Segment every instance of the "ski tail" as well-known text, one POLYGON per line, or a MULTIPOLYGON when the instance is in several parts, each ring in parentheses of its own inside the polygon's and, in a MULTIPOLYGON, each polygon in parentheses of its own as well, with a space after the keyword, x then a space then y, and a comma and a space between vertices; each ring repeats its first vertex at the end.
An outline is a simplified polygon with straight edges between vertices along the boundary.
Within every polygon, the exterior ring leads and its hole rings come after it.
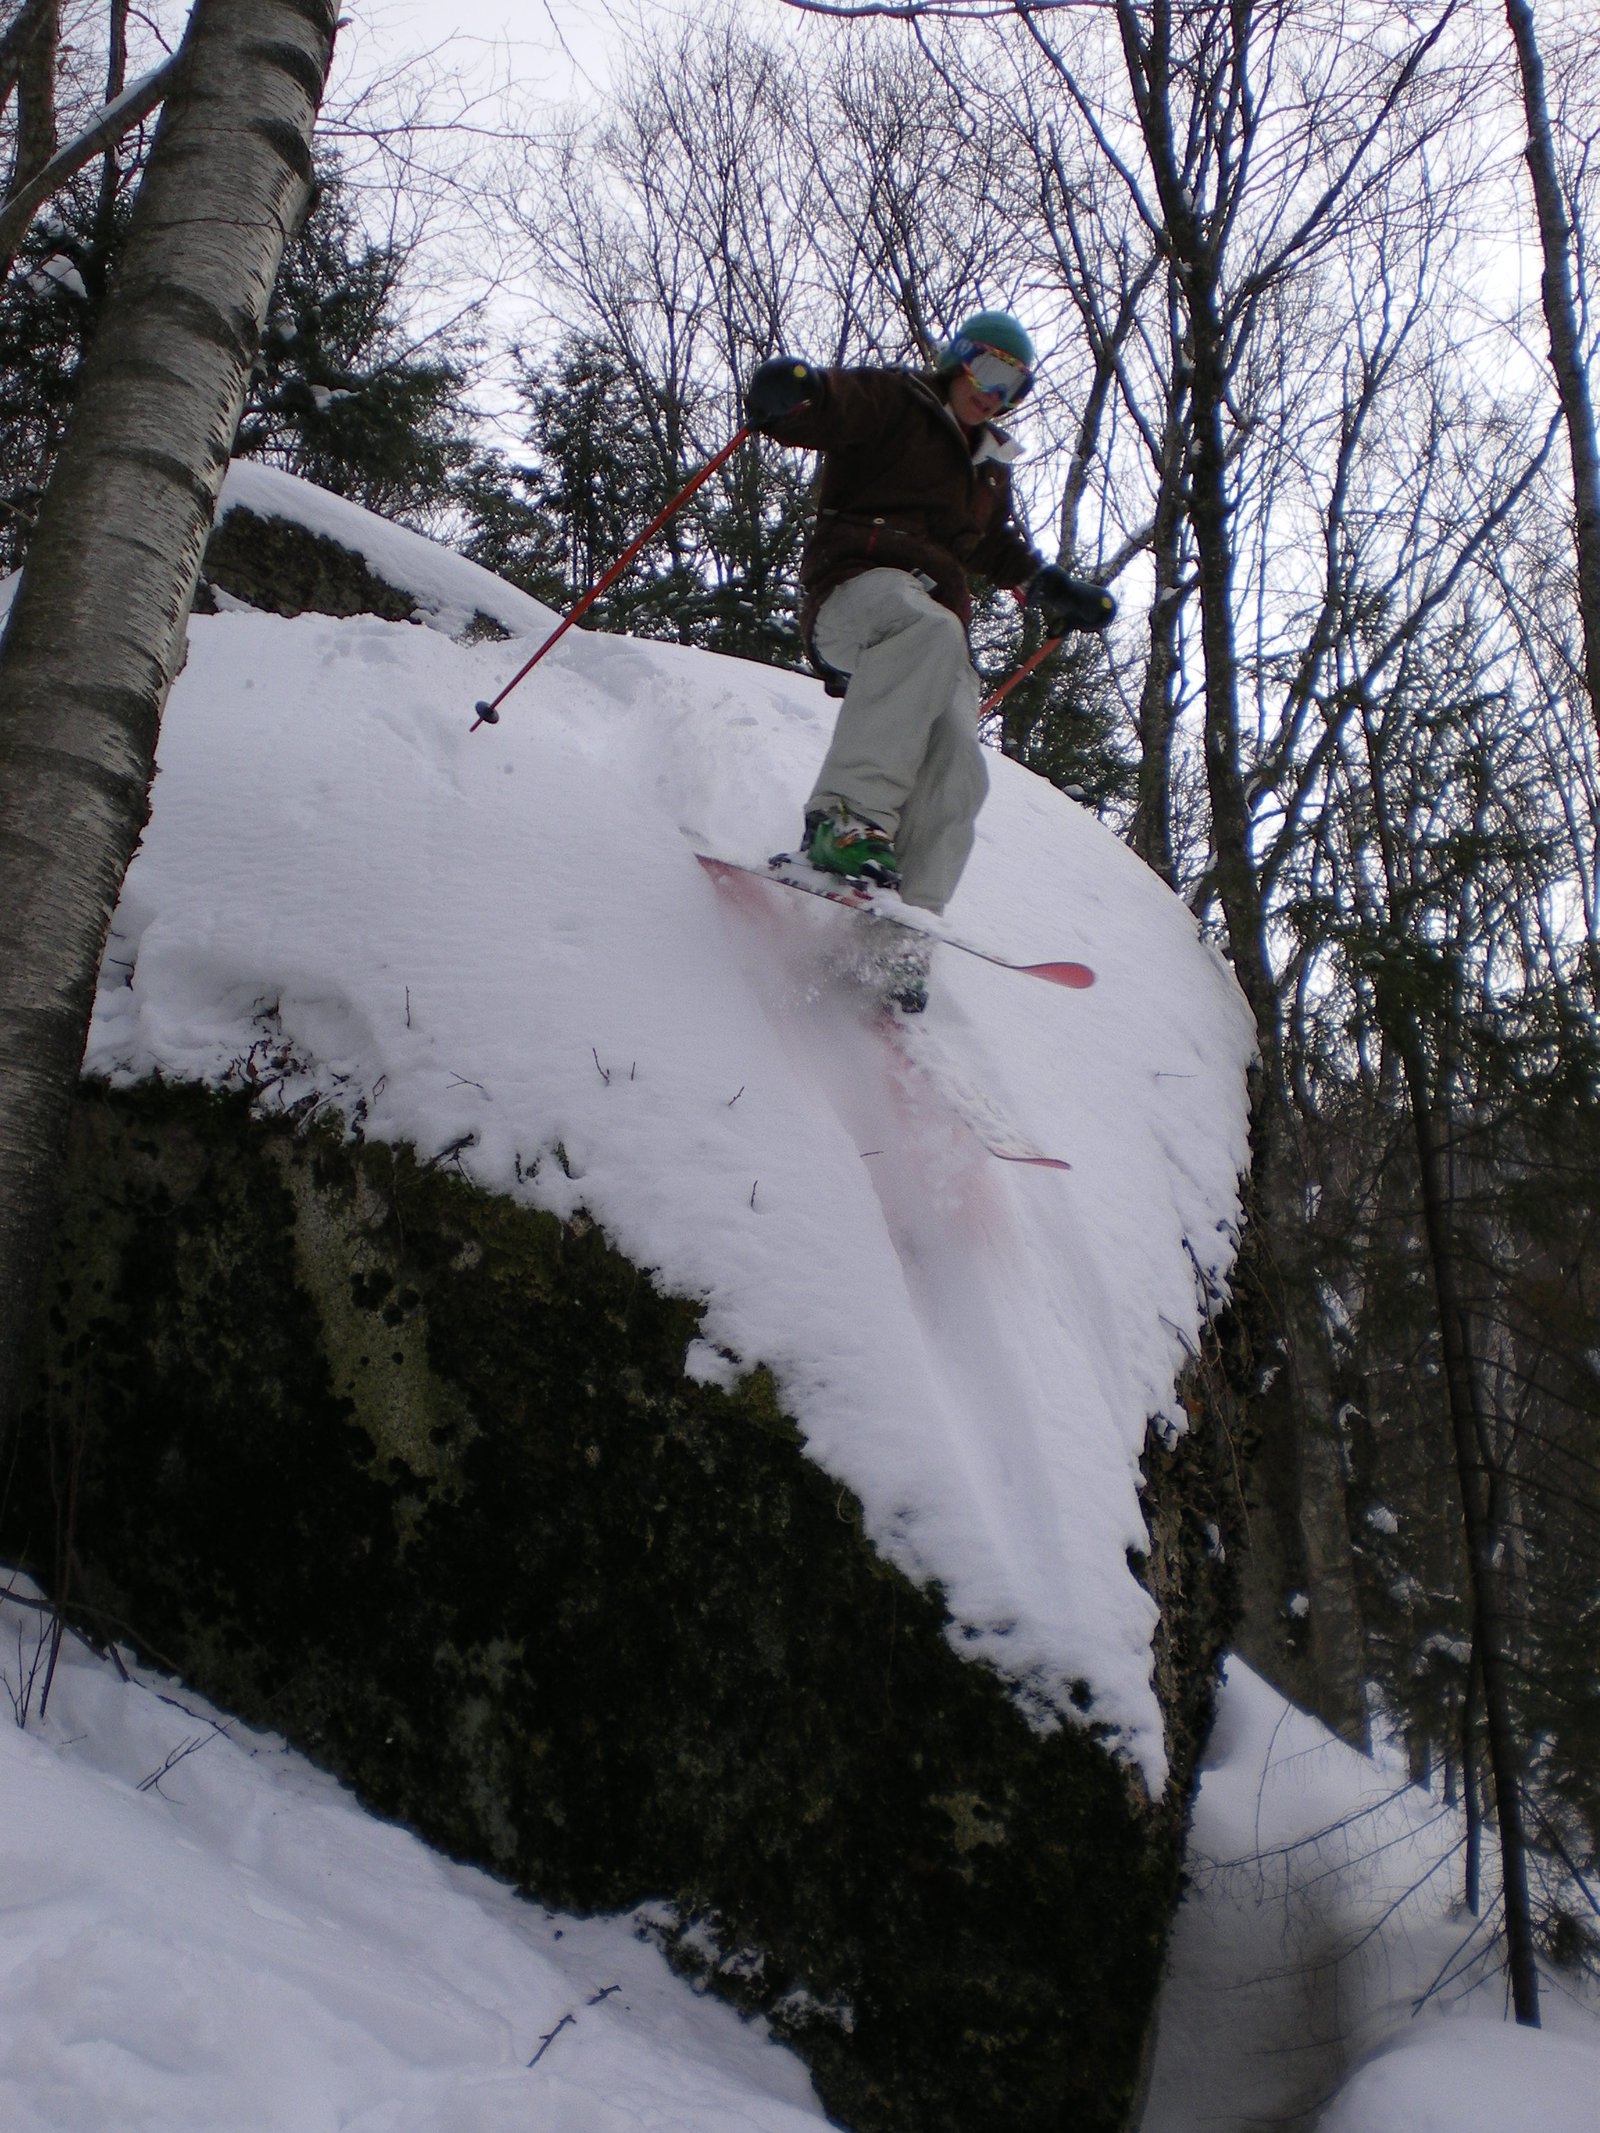
POLYGON ((998 1160, 1060 1172, 1071 1171, 1071 1162, 1047 1153, 1020 1136, 1003 1116, 987 1090, 976 1085, 944 1059, 942 1045, 928 1043, 929 1033, 920 1025, 910 1031, 901 1018, 886 1010, 874 1018, 874 1024, 897 1073, 904 1079, 914 1078, 929 1088, 952 1117, 957 1118, 988 1155, 998 1160))
POLYGON ((1087 989, 1095 983, 1095 973, 1084 963, 1070 961, 1061 961, 1036 964, 1009 964, 1005 966, 1018 972, 1072 989, 1087 989))
POLYGON ((1068 1161, 1029 1150, 1018 1148, 1008 1148, 985 1140, 984 1146, 988 1154, 999 1160, 1059 1171, 1070 1171, 1072 1166, 1068 1161))

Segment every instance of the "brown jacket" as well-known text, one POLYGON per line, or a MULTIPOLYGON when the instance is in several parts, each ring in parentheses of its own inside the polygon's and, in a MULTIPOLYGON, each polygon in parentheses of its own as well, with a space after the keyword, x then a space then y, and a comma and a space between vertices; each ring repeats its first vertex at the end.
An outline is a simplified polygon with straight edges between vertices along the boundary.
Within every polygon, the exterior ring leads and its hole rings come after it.
POLYGON ((808 642, 819 605, 838 584, 871 568, 889 567, 924 573, 932 582, 933 595, 967 623, 970 618, 969 576, 980 575, 1006 587, 1023 583, 1042 563, 1014 516, 1009 464, 1016 450, 1004 433, 987 424, 971 441, 940 396, 937 380, 901 369, 856 368, 821 370, 812 401, 763 432, 779 442, 821 451, 816 520, 801 562, 802 627, 808 642))

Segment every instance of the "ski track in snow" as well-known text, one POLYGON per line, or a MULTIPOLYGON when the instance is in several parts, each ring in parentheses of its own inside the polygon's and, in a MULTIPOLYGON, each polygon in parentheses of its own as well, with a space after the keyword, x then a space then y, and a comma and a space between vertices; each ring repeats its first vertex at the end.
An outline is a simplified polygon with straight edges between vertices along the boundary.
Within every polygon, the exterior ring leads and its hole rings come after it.
MULTIPOLYGON (((1012 1312, 1021 1315, 1022 1243, 1008 1186, 987 1150, 929 1080, 904 1071, 876 1027, 870 968, 856 973, 837 916, 825 912, 810 941, 788 910, 762 901, 762 885, 754 882, 755 897, 741 899, 744 910, 758 921, 763 953, 752 974, 790 1056, 805 1059, 807 1080, 824 1092, 871 1182, 929 1367, 923 1421, 929 1453, 969 1488, 979 1516, 989 1515, 995 1482, 1010 1511, 1041 1501, 1035 1442, 1014 1423, 1036 1407, 1017 1361, 1026 1344, 995 1337, 1012 1312), (973 1413, 986 1418, 985 1460, 974 1460, 967 1420, 973 1413)), ((1018 1535, 1014 1521, 1004 1529, 989 1516, 983 1541, 996 1556, 1018 1535)), ((1030 1520, 1029 1546, 1047 1551, 1057 1536, 1030 1520)))
POLYGON ((1174 1378, 1200 1334, 1199 1279, 1225 1279, 1243 1161, 1249 1021, 1237 992, 1177 900, 1091 816, 999 758, 975 856, 950 916, 962 935, 1018 960, 1083 958, 1100 974, 1092 991, 1068 993, 942 950, 929 1014, 903 1034, 909 1068, 868 1024, 842 972, 855 915, 778 891, 792 910, 729 904, 690 847, 757 862, 790 840, 833 714, 816 682, 682 647, 573 632, 505 703, 501 724, 471 732, 472 706, 516 670, 551 618, 464 560, 266 468, 233 468, 224 499, 293 517, 358 549, 437 626, 234 612, 199 619, 165 719, 151 821, 116 916, 87 1059, 91 1072, 228 1080, 286 1050, 292 1062, 265 1105, 315 1093, 482 1181, 568 1215, 581 1205, 667 1287, 704 1300, 708 1350, 770 1365, 818 1463, 860 1497, 868 1534, 908 1575, 943 1587, 958 1650, 996 1666, 1036 1721, 1072 1716, 1074 1689, 1154 1790, 1167 1767, 1149 1660, 1154 1608, 1127 1563, 1145 1544, 1137 1470, 1150 1416, 1174 1411, 1174 1378), (1068 1173, 997 1163, 968 1122, 988 1108, 1025 1144, 1072 1163, 1068 1173), (508 643, 459 645, 450 638, 478 610, 513 632, 508 643))

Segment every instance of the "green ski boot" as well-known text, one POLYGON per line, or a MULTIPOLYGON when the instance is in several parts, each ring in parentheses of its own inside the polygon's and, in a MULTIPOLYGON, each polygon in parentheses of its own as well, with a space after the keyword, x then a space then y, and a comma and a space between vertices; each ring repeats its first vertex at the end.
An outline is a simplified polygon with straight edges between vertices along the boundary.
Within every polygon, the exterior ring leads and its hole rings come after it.
POLYGON ((891 839, 880 827, 839 809, 806 817, 806 856, 813 867, 851 880, 864 880, 886 888, 898 888, 899 875, 891 839))

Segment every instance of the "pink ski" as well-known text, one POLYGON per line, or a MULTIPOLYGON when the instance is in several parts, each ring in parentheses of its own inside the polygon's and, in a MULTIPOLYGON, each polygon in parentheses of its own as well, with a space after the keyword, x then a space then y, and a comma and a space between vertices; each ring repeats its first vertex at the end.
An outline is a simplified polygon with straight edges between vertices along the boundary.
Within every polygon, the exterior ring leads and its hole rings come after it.
POLYGON ((763 880, 870 915, 876 921, 931 940, 1013 972, 1072 989, 1085 989, 1095 984, 1095 973, 1085 964, 1071 960, 1020 964, 947 932, 937 918, 901 903, 888 892, 820 872, 803 860, 781 853, 761 867, 697 852, 700 864, 715 878, 727 879, 737 874, 763 880))

